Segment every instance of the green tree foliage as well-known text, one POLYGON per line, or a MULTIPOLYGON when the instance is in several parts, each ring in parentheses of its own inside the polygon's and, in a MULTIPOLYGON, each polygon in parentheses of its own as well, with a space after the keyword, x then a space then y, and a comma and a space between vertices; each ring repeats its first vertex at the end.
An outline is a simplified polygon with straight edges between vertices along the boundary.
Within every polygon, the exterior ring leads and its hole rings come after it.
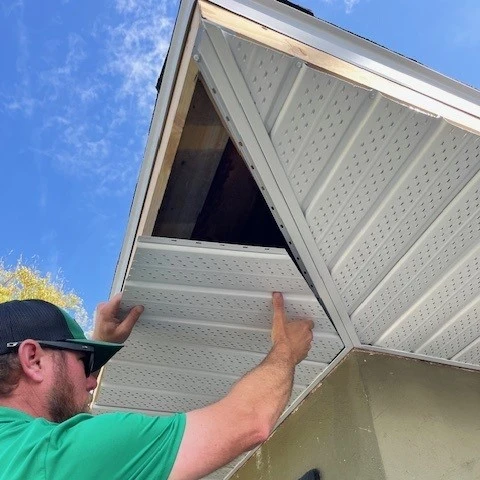
POLYGON ((70 312, 81 326, 86 330, 88 327, 88 316, 84 308, 82 299, 72 291, 66 291, 64 279, 58 274, 54 277, 49 273, 43 275, 35 265, 26 265, 21 258, 14 267, 10 267, 0 260, 0 303, 11 300, 32 299, 40 299, 48 301, 70 312))

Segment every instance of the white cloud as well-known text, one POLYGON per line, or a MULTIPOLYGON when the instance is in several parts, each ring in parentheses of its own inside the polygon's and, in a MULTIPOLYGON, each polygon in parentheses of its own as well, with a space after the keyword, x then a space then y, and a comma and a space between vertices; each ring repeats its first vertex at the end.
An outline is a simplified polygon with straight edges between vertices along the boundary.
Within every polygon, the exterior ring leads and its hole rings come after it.
POLYGON ((133 12, 138 9, 143 7, 145 3, 143 0, 118 0, 115 2, 115 6, 118 11, 122 13, 126 13, 133 12))
POLYGON ((8 17, 9 16, 17 9, 23 9, 24 5, 24 4, 23 0, 15 0, 10 3, 4 2, 1 3, 1 8, 4 16, 8 17))
MULTIPOLYGON (((23 24, 23 2, 17 2, 8 8, 14 21, 18 22, 17 47, 19 53, 16 66, 20 84, 0 93, 0 104, 9 115, 21 115, 39 120, 33 134, 37 140, 30 150, 65 174, 85 181, 85 195, 116 196, 132 194, 156 97, 155 86, 167 52, 174 22, 174 8, 177 2, 169 0, 118 0, 89 26, 82 25, 77 32, 72 31, 63 38, 54 36, 38 44, 33 30, 27 30, 23 24)), ((66 10, 59 10, 58 17, 52 21, 55 25, 61 23, 66 10)), ((40 205, 46 205, 46 197, 41 196, 40 205)))
POLYGON ((3 102, 3 107, 7 110, 13 112, 20 112, 27 117, 31 117, 35 109, 39 102, 34 98, 32 98, 26 95, 24 95, 16 98, 12 97, 3 102))
POLYGON ((75 33, 71 33, 68 37, 68 41, 69 47, 64 66, 66 73, 70 74, 75 71, 77 71, 80 64, 87 56, 85 49, 86 44, 83 38, 79 35, 75 33))
POLYGON ((346 6, 346 11, 347 13, 351 13, 355 5, 356 5, 361 1, 359 0, 344 0, 345 8, 346 6))
MULTIPOLYGON (((343 0, 344 7, 347 14, 350 14, 353 10, 356 5, 360 3, 360 0, 343 0)), ((331 5, 338 2, 336 1, 338 0, 323 0, 323 4, 324 3, 331 5)))
POLYGON ((104 56, 96 71, 80 81, 77 72, 83 61, 87 60, 86 38, 74 34, 69 37, 69 50, 63 66, 52 69, 45 75, 59 99, 60 92, 65 93, 65 84, 75 96, 63 113, 50 120, 49 124, 62 122, 61 131, 55 146, 48 151, 48 155, 65 171, 81 177, 89 176, 96 179, 91 191, 98 195, 121 195, 131 192, 144 148, 144 136, 147 132, 156 96, 155 85, 168 49, 174 18, 167 13, 171 1, 133 0, 117 0, 115 7, 120 14, 114 24, 97 24, 91 34, 98 52, 103 52, 104 56), (120 129, 130 124, 130 139, 120 136, 120 129))
MULTIPOLYGON (((72 33, 68 35, 68 48, 63 61, 53 63, 52 67, 43 71, 39 72, 39 79, 43 86, 49 89, 49 101, 58 99, 59 94, 66 94, 65 90, 73 88, 81 81, 85 80, 78 74, 81 64, 87 58, 86 47, 85 49, 86 42, 79 34, 72 33)), ((54 51, 59 49, 61 45, 51 46, 54 51)), ((55 55, 60 55, 56 51, 55 55)))
POLYGON ((88 87, 78 87, 76 88, 76 92, 80 99, 82 103, 87 103, 97 99, 99 95, 99 90, 101 89, 101 85, 92 85, 88 87))
POLYGON ((173 17, 167 16, 167 1, 133 0, 117 0, 116 6, 119 11, 125 14, 125 21, 107 29, 109 36, 109 53, 110 59, 107 65, 108 71, 121 76, 122 84, 118 92, 119 98, 130 97, 134 98, 141 110, 153 106, 155 95, 155 85, 168 49, 174 21, 173 17))
POLYGON ((10 4, 3 4, 2 9, 5 16, 12 18, 8 20, 16 25, 17 38, 15 67, 17 72, 17 81, 12 86, 12 91, 8 93, 2 92, 3 99, 2 104, 5 110, 9 112, 22 114, 27 117, 31 117, 40 101, 34 97, 30 87, 29 56, 29 41, 27 29, 24 22, 24 4, 22 0, 18 0, 10 4))

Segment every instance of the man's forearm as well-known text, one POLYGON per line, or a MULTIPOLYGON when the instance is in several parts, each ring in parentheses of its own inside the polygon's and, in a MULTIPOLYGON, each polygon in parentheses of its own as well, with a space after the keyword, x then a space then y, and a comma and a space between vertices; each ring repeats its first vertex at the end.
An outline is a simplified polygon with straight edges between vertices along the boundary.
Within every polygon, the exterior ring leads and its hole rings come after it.
POLYGON ((275 344, 262 362, 255 368, 249 372, 236 383, 226 398, 240 409, 245 408, 253 418, 266 428, 269 435, 291 396, 296 362, 287 346, 283 344, 275 344))
POLYGON ((191 480, 201 478, 267 439, 290 398, 293 382, 295 366, 307 356, 311 344, 313 324, 312 320, 299 320, 288 323, 285 314, 282 294, 276 293, 272 295, 274 310, 272 332, 273 347, 262 362, 238 381, 224 398, 206 407, 187 413, 186 428, 180 449, 171 474, 171 480, 191 480))
POLYGON ((294 376, 295 366, 307 356, 313 336, 312 331, 314 325, 311 320, 288 322, 285 313, 282 294, 274 293, 273 298, 274 310, 272 332, 273 346, 269 353, 259 366, 248 373, 235 385, 225 399, 237 408, 240 413, 246 412, 259 426, 259 437, 263 438, 269 435, 291 396, 294 376))

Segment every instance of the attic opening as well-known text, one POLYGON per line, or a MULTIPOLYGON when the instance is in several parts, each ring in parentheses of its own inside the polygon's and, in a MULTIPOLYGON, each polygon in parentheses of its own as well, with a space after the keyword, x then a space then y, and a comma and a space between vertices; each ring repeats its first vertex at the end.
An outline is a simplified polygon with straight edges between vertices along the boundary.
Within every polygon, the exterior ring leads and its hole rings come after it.
POLYGON ((288 249, 287 244, 247 166, 229 136, 201 80, 196 82, 190 105, 163 198, 155 220, 152 236, 157 236, 213 242, 270 247, 282 247, 288 249))

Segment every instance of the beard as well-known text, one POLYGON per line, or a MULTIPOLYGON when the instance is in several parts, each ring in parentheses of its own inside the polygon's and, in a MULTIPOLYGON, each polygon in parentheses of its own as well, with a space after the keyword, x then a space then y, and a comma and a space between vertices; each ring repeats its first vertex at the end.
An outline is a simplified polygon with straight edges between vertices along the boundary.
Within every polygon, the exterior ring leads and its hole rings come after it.
POLYGON ((62 352, 55 352, 59 357, 56 363, 56 370, 55 374, 57 380, 49 394, 48 399, 48 407, 50 418, 53 422, 60 423, 80 413, 87 413, 89 410, 89 402, 79 405, 75 398, 75 392, 74 387, 71 381, 68 377, 67 370, 65 363, 65 359, 62 352))

